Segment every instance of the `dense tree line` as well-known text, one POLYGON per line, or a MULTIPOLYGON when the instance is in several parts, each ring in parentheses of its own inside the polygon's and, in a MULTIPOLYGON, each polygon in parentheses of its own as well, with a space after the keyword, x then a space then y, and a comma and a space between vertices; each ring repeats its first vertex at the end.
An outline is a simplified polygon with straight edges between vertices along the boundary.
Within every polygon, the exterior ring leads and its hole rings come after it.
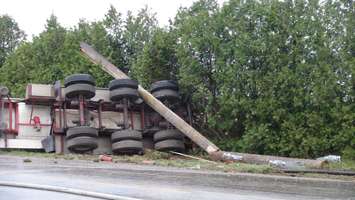
POLYGON ((54 15, 49 18, 44 31, 30 42, 23 42, 7 58, 0 70, 0 81, 11 88, 13 95, 23 95, 25 85, 30 82, 51 83, 72 73, 82 72, 92 74, 96 79, 99 86, 106 86, 111 78, 79 53, 79 41, 85 41, 91 44, 114 63, 146 87, 155 80, 172 79, 178 81, 187 99, 191 101, 194 112, 195 126, 214 139, 225 149, 257 153, 307 157, 314 157, 326 154, 341 154, 350 158, 355 158, 355 33, 355 12, 353 0, 305 1, 278 1, 274 0, 256 1, 231 0, 221 5, 213 0, 200 0, 188 8, 181 8, 168 27, 159 27, 155 16, 146 6, 136 16, 129 12, 126 18, 113 7, 109 9, 104 19, 94 22, 80 21, 76 27, 68 29, 62 27, 54 15))

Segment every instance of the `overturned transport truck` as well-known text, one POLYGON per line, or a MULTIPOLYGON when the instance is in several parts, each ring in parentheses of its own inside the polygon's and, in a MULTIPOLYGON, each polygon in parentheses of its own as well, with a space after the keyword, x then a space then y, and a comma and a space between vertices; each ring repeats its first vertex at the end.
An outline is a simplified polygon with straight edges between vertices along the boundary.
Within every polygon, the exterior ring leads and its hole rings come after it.
MULTIPOLYGON (((5 91, 1 97, 0 120, 1 124, 0 149, 36 149, 59 153, 128 154, 143 154, 145 148, 163 151, 170 151, 183 152, 192 146, 191 141, 144 102, 137 92, 138 84, 135 80, 127 79, 116 79, 111 81, 106 88, 96 87, 94 78, 87 74, 74 74, 66 78, 63 83, 56 81, 53 85, 33 84, 28 84, 26 90, 26 97, 23 99, 10 97, 5 91)), ((191 123, 191 114, 188 108, 188 104, 182 100, 177 83, 170 80, 162 80, 152 84, 151 91, 154 96, 184 119, 191 123)))

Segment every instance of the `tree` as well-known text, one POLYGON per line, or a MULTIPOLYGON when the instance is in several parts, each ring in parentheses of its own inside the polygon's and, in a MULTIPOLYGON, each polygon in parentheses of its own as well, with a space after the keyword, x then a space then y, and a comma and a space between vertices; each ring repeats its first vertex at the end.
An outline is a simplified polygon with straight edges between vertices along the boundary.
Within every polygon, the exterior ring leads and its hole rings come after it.
POLYGON ((178 62, 177 64, 176 49, 176 41, 173 32, 169 32, 163 29, 157 29, 153 34, 153 36, 151 40, 147 42, 142 51, 138 56, 132 66, 132 76, 138 80, 143 86, 148 87, 152 82, 160 80, 177 80, 178 62))
POLYGON ((321 3, 317 1, 248 1, 231 0, 219 8, 212 0, 201 0, 194 3, 190 8, 180 10, 174 23, 178 42, 179 82, 193 97, 195 111, 206 119, 199 122, 214 133, 224 133, 219 136, 226 147, 235 150, 266 154, 311 157, 332 153, 341 153, 346 145, 352 152, 354 148, 354 132, 353 71, 353 38, 351 21, 353 17, 353 5, 345 1, 328 1, 321 3))
POLYGON ((103 22, 108 33, 109 40, 114 54, 111 55, 112 61, 115 64, 119 67, 126 73, 130 73, 130 69, 137 58, 141 53, 144 48, 145 44, 153 37, 153 33, 157 27, 157 20, 154 13, 151 13, 148 7, 146 7, 140 10, 137 15, 133 15, 133 13, 129 11, 125 19, 122 18, 122 14, 120 13, 111 5, 103 21, 103 22))
POLYGON ((24 40, 25 40, 25 34, 19 27, 17 23, 14 19, 7 15, 1 15, 0 18, 0 67, 2 66, 5 61, 6 57, 24 40))
POLYGON ((216 61, 216 57, 218 53, 219 38, 216 33, 218 25, 216 19, 219 9, 217 2, 213 0, 204 0, 195 2, 189 9, 180 9, 176 17, 173 25, 173 29, 176 33, 177 41, 177 52, 178 62, 180 66, 178 73, 179 83, 181 85, 184 92, 192 95, 194 113, 196 113, 195 117, 198 124, 202 125, 204 129, 208 129, 214 127, 209 124, 212 122, 210 117, 215 114, 218 109, 218 105, 216 103, 216 98, 218 94, 218 90, 215 77, 216 61))
MULTIPOLYGON (((154 14, 150 13, 149 8, 145 7, 146 8, 141 9, 135 17, 132 12, 128 12, 125 22, 123 34, 124 48, 125 59, 128 65, 128 68, 132 65, 134 61, 143 49, 145 45, 152 37, 154 31, 157 27, 157 20, 154 14)), ((130 71, 128 69, 127 68, 126 72, 130 71)))
POLYGON ((120 67, 122 71, 127 71, 127 67, 130 59, 125 56, 125 46, 126 48, 124 37, 123 39, 124 29, 124 19, 122 18, 122 14, 117 11, 116 8, 111 5, 103 21, 103 23, 108 33, 109 44, 113 51, 112 55, 111 56, 111 60, 116 66, 120 67))

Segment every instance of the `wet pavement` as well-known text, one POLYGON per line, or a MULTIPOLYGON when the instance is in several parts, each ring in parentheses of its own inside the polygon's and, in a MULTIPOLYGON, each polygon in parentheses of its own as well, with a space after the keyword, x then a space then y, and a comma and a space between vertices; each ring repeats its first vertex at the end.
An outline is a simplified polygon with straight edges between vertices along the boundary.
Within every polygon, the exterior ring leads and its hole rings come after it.
MULTIPOLYGON (((305 199, 334 199, 337 197, 344 199, 353 199, 349 194, 329 196, 323 193, 321 187, 315 189, 296 185, 290 183, 290 188, 301 187, 297 190, 287 190, 288 185, 283 184, 279 188, 287 188, 279 191, 273 189, 272 184, 278 184, 270 182, 270 187, 262 186, 258 187, 257 183, 240 179, 236 176, 231 176, 221 173, 215 173, 211 175, 208 173, 196 173, 188 170, 185 171, 163 168, 120 163, 96 163, 89 161, 56 160, 52 159, 36 158, 30 158, 32 162, 24 162, 23 158, 14 156, 0 156, 0 181, 37 184, 64 187, 89 191, 143 199, 172 200, 198 199, 225 200, 232 199, 247 200, 275 200, 288 199, 292 200, 305 199)), ((36 190, 18 188, 0 187, 0 200, 21 200, 62 199, 77 200, 86 199, 90 200, 95 198, 81 197, 75 195, 36 190)), ((331 194, 338 191, 334 190, 331 194)), ((342 194, 341 190, 338 194, 342 194)))
POLYGON ((58 200, 62 199, 69 200, 99 200, 95 198, 83 197, 81 196, 62 193, 53 192, 36 190, 28 189, 17 188, 7 187, 0 187, 0 199, 3 200, 19 200, 17 199, 24 200, 58 200))

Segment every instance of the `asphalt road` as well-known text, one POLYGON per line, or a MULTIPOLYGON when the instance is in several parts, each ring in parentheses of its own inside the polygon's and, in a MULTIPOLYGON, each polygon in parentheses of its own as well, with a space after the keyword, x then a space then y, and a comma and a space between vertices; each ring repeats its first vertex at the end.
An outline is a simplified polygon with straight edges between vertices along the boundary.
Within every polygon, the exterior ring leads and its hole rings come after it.
MULTIPOLYGON (((253 175, 248 178, 239 178, 243 175, 235 176, 222 173, 196 172, 189 170, 182 170, 170 168, 157 167, 118 163, 96 163, 88 161, 57 160, 38 158, 30 158, 32 162, 23 162, 23 158, 12 156, 0 156, 0 181, 46 185, 78 189, 141 199, 174 200, 196 199, 201 200, 207 199, 210 200, 248 200, 275 200, 288 199, 293 200, 302 199, 355 199, 355 187, 353 194, 349 189, 345 192, 334 187, 334 191, 330 190, 324 186, 309 186, 302 184, 302 181, 295 185, 292 181, 288 185, 277 181, 264 185, 254 181, 253 175)), ((86 199, 90 200, 96 198, 83 197, 75 195, 29 189, 6 187, 0 187, 0 200, 41 200, 62 199, 77 200, 86 199)))
POLYGON ((83 197, 75 195, 53 192, 36 190, 7 187, 0 187, 0 199, 13 200, 18 200, 16 199, 25 200, 59 200, 63 199, 68 200, 97 200, 97 198, 83 197))

